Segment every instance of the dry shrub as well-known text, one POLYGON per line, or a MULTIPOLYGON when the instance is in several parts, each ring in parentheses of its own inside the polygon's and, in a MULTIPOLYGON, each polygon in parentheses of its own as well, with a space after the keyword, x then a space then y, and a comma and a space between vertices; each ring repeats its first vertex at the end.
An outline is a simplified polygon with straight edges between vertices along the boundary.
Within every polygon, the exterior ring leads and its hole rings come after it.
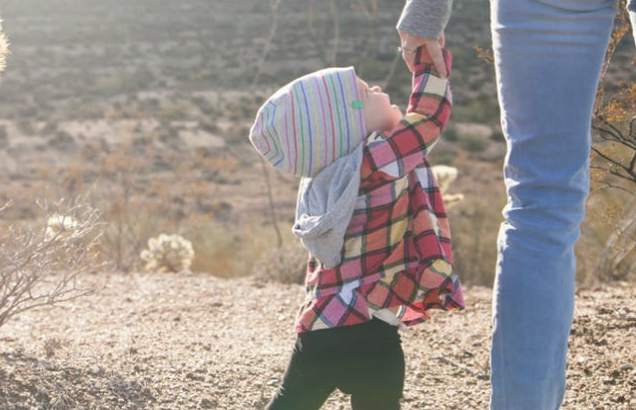
MULTIPOLYGON (((97 250, 101 225, 98 212, 80 198, 73 201, 60 201, 52 205, 45 202, 40 204, 43 213, 49 215, 46 227, 40 218, 34 222, 20 224, 14 223, 2 227, 0 238, 0 327, 13 317, 27 310, 44 306, 51 306, 94 293, 97 288, 97 283, 84 283, 83 274, 104 267, 97 250)), ((6 204, 0 212, 7 208, 6 204)))
POLYGON ((464 283, 491 287, 494 279, 497 254, 496 245, 499 228, 502 219, 501 214, 501 206, 473 197, 471 197, 458 205, 450 211, 450 216, 453 244, 453 253, 456 271, 464 283))
MULTIPOLYGON (((237 160, 227 155, 207 155, 203 152, 177 152, 159 143, 156 137, 149 134, 135 140, 117 144, 104 151, 96 148, 92 164, 87 161, 76 169, 92 169, 98 179, 93 199, 104 211, 104 220, 108 222, 102 245, 103 252, 111 256, 120 271, 133 271, 144 267, 139 255, 146 247, 148 239, 162 232, 177 232, 191 240, 197 257, 191 268, 196 271, 223 272, 221 276, 249 275, 252 258, 248 253, 256 250, 249 244, 261 241, 257 238, 251 238, 247 231, 241 232, 243 228, 219 228, 220 224, 214 221, 230 218, 233 205, 214 192, 214 181, 227 175, 234 175, 239 166, 237 160), (239 248, 228 233, 238 231, 240 239, 248 248, 244 251, 239 248), (236 254, 242 254, 240 261, 229 261, 236 254)), ((74 180, 70 174, 68 180, 74 180)), ((81 177, 82 173, 74 172, 81 177)))
POLYGON ((620 42, 625 37, 629 37, 631 28, 625 0, 620 0, 617 4, 617 16, 606 54, 596 98, 592 125, 594 140, 591 158, 591 195, 587 204, 588 216, 582 226, 582 239, 577 246, 577 253, 579 264, 578 274, 579 281, 592 282, 612 280, 622 280, 631 278, 636 267, 636 220, 634 216, 636 179, 636 81, 625 83, 619 83, 619 91, 612 95, 605 95, 605 85, 608 68, 620 42))
POLYGON ((304 282, 308 258, 308 252, 297 239, 279 248, 274 248, 264 254, 256 263, 254 269, 254 273, 257 278, 262 278, 276 282, 292 284, 303 284, 304 282))
POLYGON ((606 190, 601 192, 593 191, 587 202, 587 215, 581 226, 581 237, 576 246, 577 262, 577 283, 587 286, 596 285, 601 282, 634 279, 634 274, 636 267, 636 223, 636 200, 633 196, 617 190, 606 190))
POLYGON ((145 248, 148 239, 157 232, 174 230, 174 211, 176 205, 169 188, 175 181, 164 177, 148 178, 153 166, 153 147, 136 145, 132 142, 115 145, 112 150, 102 154, 99 159, 99 181, 94 192, 94 200, 104 211, 104 218, 108 224, 101 246, 104 252, 110 256, 119 270, 130 271, 141 268, 140 252, 145 248))
POLYGON ((470 181, 462 181, 461 191, 465 192, 465 199, 449 208, 449 217, 455 265, 455 270, 464 283, 474 285, 492 286, 494 278, 497 255, 497 238, 500 225, 503 219, 501 211, 506 203, 506 195, 504 187, 493 175, 496 168, 493 164, 476 164, 467 154, 459 155, 456 164, 460 171, 461 175, 471 175, 470 181))
MULTIPOLYGON (((183 231, 192 240, 196 258, 193 263, 192 270, 199 272, 206 272, 218 277, 227 278, 245 277, 253 273, 255 265, 262 255, 269 251, 276 240, 275 234, 270 225, 264 225, 261 220, 247 220, 239 222, 224 222, 211 219, 204 216, 193 216, 183 223, 190 229, 183 231)), ((288 236, 292 236, 290 229, 288 236)))

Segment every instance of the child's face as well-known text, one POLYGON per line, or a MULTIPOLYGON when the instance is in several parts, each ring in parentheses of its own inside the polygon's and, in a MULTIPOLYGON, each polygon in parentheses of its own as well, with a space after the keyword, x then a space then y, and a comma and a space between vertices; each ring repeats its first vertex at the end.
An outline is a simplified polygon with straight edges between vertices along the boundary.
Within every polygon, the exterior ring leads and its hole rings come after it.
POLYGON ((362 100, 364 104, 364 115, 366 124, 366 128, 368 132, 377 130, 388 131, 396 127, 402 119, 402 114, 396 105, 392 105, 389 96, 378 86, 371 87, 363 80, 357 78, 357 82, 362 96, 362 100))

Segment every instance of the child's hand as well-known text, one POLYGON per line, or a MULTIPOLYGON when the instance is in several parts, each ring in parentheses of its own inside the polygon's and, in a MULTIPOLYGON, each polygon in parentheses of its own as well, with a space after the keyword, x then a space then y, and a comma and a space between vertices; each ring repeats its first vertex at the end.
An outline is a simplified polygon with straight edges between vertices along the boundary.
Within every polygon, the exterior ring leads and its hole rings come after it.
POLYGON ((425 46, 441 78, 446 78, 448 74, 446 69, 442 52, 442 49, 445 45, 445 37, 443 31, 441 34, 439 39, 429 39, 410 34, 403 31, 398 31, 402 44, 401 48, 402 52, 402 56, 407 66, 412 73, 414 71, 416 52, 417 48, 421 46, 425 46))

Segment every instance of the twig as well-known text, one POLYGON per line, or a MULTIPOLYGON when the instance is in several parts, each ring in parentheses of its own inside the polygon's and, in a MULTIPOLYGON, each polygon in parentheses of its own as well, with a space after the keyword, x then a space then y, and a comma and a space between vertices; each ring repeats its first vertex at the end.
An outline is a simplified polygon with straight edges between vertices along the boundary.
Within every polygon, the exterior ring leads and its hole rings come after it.
MULTIPOLYGON (((281 0, 271 0, 270 4, 272 12, 272 24, 268 41, 264 49, 254 78, 252 82, 252 88, 254 88, 258 81, 263 65, 274 41, 278 24, 278 12, 281 0)), ((273 198, 271 183, 268 170, 267 169, 267 165, 262 157, 259 157, 260 159, 262 169, 268 197, 269 211, 273 227, 277 236, 278 244, 278 248, 282 247, 282 237, 278 223, 273 198)))
POLYGON ((281 248, 283 244, 283 240, 277 221, 277 219, 273 197, 271 183, 267 166, 263 157, 259 157, 261 164, 263 173, 263 177, 265 181, 267 190, 268 199, 270 215, 274 229, 276 233, 278 242, 278 247, 281 248))
POLYGON ((462 370, 471 375, 475 377, 480 378, 488 377, 488 374, 475 372, 467 367, 456 362, 450 359, 449 359, 442 355, 435 357, 435 359, 443 363, 452 365, 453 366, 462 370))
POLYGON ((260 78, 265 61, 274 43, 278 27, 278 11, 281 1, 282 0, 272 0, 270 4, 271 9, 272 13, 272 23, 270 27, 270 32, 262 54, 258 64, 256 70, 252 83, 252 88, 254 88, 260 79, 260 78))

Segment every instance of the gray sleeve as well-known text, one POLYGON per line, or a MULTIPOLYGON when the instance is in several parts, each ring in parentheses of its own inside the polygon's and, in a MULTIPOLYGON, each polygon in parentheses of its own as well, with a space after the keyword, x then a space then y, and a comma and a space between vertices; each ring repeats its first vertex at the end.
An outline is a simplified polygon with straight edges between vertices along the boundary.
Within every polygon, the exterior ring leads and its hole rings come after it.
POLYGON ((438 38, 446 26, 450 18, 452 5, 452 0, 407 0, 400 18, 397 25, 397 29, 405 32, 425 38, 434 39, 438 38))
POLYGON ((627 9, 629 13, 632 27, 632 31, 634 38, 635 44, 636 46, 636 0, 628 0, 627 7, 627 9))

